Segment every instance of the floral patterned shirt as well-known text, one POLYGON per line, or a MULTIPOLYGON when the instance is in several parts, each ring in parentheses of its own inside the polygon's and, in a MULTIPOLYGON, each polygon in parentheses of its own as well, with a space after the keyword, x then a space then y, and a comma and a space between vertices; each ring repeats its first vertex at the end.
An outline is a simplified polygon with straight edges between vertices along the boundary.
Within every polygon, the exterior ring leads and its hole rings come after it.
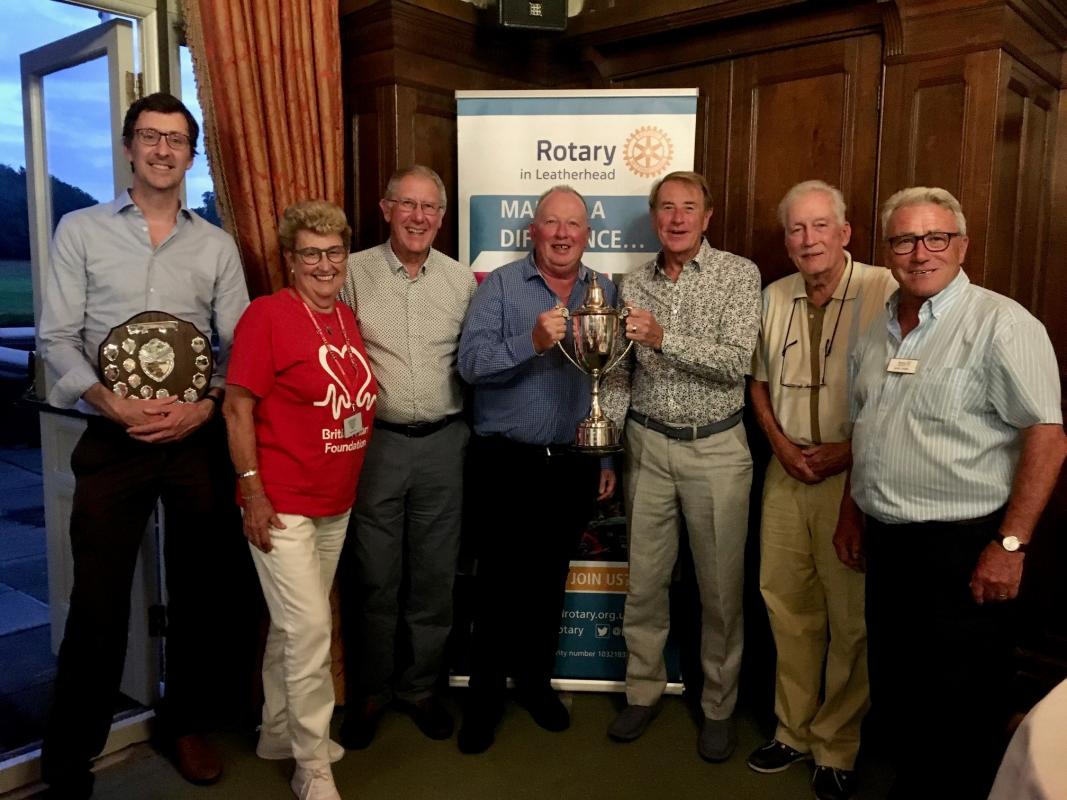
POLYGON ((760 325, 761 309, 760 274, 755 264, 746 258, 712 248, 705 238, 695 258, 684 265, 676 282, 664 275, 659 257, 620 278, 619 296, 624 304, 650 310, 664 330, 660 351, 636 344, 628 359, 604 379, 604 411, 621 425, 627 407, 665 424, 680 426, 704 425, 724 419, 743 407, 745 379, 750 367, 760 325))

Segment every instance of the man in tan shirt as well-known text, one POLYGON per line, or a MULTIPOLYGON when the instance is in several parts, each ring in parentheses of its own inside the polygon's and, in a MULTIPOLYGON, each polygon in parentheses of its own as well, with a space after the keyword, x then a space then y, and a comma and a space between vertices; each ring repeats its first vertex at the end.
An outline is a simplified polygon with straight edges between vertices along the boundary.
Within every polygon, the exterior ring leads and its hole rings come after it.
POLYGON ((750 387, 753 410, 774 451, 766 475, 762 505, 760 584, 778 653, 775 708, 778 720, 775 738, 749 755, 748 765, 757 772, 776 773, 799 761, 815 758, 815 796, 827 800, 847 799, 854 790, 853 766, 859 746, 860 725, 869 705, 863 575, 846 568, 836 556, 832 540, 851 453, 847 369, 849 352, 860 334, 885 317, 885 301, 896 285, 889 270, 856 263, 845 249, 851 233, 841 192, 821 181, 806 181, 791 188, 778 207, 786 248, 798 271, 764 289, 762 322, 750 387))

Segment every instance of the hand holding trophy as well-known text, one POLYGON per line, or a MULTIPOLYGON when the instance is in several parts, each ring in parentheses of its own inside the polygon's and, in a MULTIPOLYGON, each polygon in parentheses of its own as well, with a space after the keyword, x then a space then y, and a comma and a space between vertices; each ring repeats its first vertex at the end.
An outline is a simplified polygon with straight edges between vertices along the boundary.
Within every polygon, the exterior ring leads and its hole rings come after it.
POLYGON ((592 455, 611 454, 622 450, 617 424, 602 413, 599 401, 599 385, 603 376, 621 362, 632 346, 632 340, 622 349, 622 343, 627 341, 623 332, 624 322, 630 311, 626 306, 620 310, 605 304, 604 293, 594 273, 582 305, 573 314, 563 307, 563 313, 574 320, 573 357, 560 341, 557 345, 569 361, 591 378, 591 414, 579 423, 576 436, 575 450, 592 455))

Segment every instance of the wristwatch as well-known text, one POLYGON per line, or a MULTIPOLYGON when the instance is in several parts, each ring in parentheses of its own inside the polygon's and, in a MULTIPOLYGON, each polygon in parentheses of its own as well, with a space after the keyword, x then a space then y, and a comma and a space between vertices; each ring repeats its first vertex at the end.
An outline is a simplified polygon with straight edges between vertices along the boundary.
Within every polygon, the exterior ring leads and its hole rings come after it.
POLYGON ((1004 550, 1012 553, 1019 552, 1025 553, 1028 547, 1028 543, 1022 541, 1015 535, 1002 536, 998 534, 993 540, 1001 545, 1004 550))

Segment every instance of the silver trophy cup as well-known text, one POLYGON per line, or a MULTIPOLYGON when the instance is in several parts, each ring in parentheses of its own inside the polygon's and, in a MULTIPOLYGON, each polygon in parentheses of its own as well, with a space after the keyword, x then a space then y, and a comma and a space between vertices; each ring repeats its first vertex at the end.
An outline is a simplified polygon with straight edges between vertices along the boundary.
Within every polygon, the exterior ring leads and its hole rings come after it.
POLYGON ((592 279, 581 307, 572 313, 563 307, 564 315, 574 320, 573 357, 560 341, 557 345, 569 361, 591 378, 591 414, 579 423, 576 435, 575 450, 592 455, 601 455, 622 451, 617 424, 602 413, 599 400, 599 385, 603 376, 621 362, 632 346, 632 341, 627 342, 624 333, 624 321, 631 311, 628 307, 618 309, 605 304, 604 293, 597 280, 597 275, 593 272, 592 279))

